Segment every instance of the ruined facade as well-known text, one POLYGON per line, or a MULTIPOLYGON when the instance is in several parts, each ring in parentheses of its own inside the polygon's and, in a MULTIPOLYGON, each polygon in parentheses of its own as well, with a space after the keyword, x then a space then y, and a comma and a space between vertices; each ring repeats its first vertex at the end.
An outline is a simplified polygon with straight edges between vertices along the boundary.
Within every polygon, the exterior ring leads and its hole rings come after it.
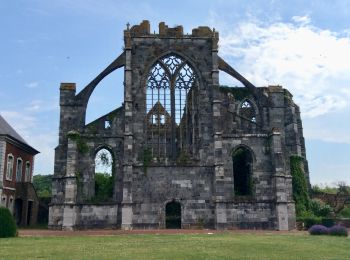
MULTIPOLYGON (((291 155, 306 156, 299 109, 292 99, 292 95, 280 86, 256 87, 225 62, 218 54, 219 33, 207 27, 200 27, 192 30, 192 34, 184 34, 182 26, 170 28, 163 23, 159 23, 159 34, 151 33, 148 20, 124 31, 124 52, 77 95, 75 83, 62 83, 60 87, 60 115, 59 144, 56 149, 52 201, 49 212, 49 227, 59 229, 98 227, 135 228, 191 228, 196 227, 221 228, 257 228, 287 230, 295 227, 295 209, 292 197, 292 181, 289 164, 291 155), (124 68, 124 102, 122 106, 89 124, 85 124, 86 107, 91 94, 102 79, 119 68, 124 68), (113 193, 107 201, 95 201, 95 154, 103 148, 109 150, 113 159, 113 193), (219 85, 219 71, 224 71, 242 83, 244 87, 225 87, 219 85)), ((304 159, 305 174, 308 178, 307 163, 304 159)))

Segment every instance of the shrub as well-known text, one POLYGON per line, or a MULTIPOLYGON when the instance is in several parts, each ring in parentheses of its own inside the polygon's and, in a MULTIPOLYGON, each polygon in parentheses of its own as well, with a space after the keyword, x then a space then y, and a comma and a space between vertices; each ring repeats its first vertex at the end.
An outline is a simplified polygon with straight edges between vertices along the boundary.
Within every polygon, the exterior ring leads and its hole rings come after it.
POLYGON ((345 226, 337 225, 332 226, 334 227, 329 228, 329 235, 336 236, 348 236, 348 232, 347 228, 343 227, 345 226))
POLYGON ((324 227, 325 226, 329 228, 335 225, 335 220, 331 218, 323 218, 321 219, 321 223, 324 227))
POLYGON ((340 211, 340 215, 341 217, 350 218, 350 206, 346 206, 343 210, 340 211))
POLYGON ((313 225, 308 231, 310 235, 324 235, 328 234, 329 230, 328 228, 322 225, 313 225))
POLYGON ((306 217, 298 218, 298 221, 300 221, 304 223, 304 225, 305 229, 309 229, 310 228, 314 225, 318 225, 321 224, 321 218, 314 216, 310 216, 306 217))
POLYGON ((95 176, 95 196, 94 201, 97 202, 104 202, 108 201, 112 198, 113 194, 113 190, 114 180, 113 176, 110 175, 106 173, 96 173, 95 176))
POLYGON ((11 214, 9 210, 9 209, 1 207, 0 208, 0 238, 11 237, 15 237, 17 233, 17 228, 14 219, 11 214))
POLYGON ((312 199, 310 202, 310 209, 313 213, 315 216, 324 217, 328 217, 331 215, 332 209, 331 207, 322 201, 318 199, 312 199))

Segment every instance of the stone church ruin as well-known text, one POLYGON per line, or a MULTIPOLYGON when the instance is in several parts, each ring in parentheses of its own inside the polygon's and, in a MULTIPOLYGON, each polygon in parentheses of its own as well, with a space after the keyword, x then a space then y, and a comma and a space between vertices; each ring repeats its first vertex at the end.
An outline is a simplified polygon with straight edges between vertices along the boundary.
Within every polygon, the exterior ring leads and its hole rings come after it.
POLYGON ((299 107, 293 102, 291 93, 279 86, 256 87, 236 71, 218 55, 219 33, 207 27, 199 27, 192 30, 192 34, 184 34, 182 26, 171 28, 160 22, 158 33, 151 33, 149 21, 144 21, 139 25, 124 29, 124 52, 83 89, 77 95, 75 83, 60 83, 60 111, 59 144, 55 151, 55 165, 52 189, 52 200, 49 212, 49 227, 55 229, 72 229, 98 227, 107 227, 127 229, 138 228, 196 228, 200 227, 221 229, 232 228, 243 228, 289 230, 295 228, 295 206, 292 195, 292 179, 290 171, 290 157, 295 154, 304 158, 305 177, 309 179, 299 107), (124 102, 122 106, 90 123, 85 123, 87 104, 92 93, 102 79, 117 69, 124 69, 124 102), (108 197, 97 198, 95 192, 95 156, 102 149, 108 150, 112 159, 111 191, 108 197), (219 84, 219 71, 225 72, 242 83, 245 87, 226 87, 219 84))

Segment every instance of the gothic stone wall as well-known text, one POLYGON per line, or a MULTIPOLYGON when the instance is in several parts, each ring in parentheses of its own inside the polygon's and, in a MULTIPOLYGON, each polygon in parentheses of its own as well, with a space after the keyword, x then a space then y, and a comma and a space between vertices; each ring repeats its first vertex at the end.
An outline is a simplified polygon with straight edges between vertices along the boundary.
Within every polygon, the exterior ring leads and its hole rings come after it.
MULTIPOLYGON (((74 228, 114 226, 128 228, 165 228, 165 203, 175 200, 181 204, 181 219, 183 228, 193 227, 199 224, 215 228, 252 228, 293 229, 295 222, 294 203, 292 199, 292 187, 289 166, 289 157, 294 154, 305 157, 306 154, 299 109, 292 100, 291 94, 279 86, 256 88, 221 60, 217 53, 218 33, 206 27, 200 27, 192 31, 192 35, 184 35, 181 26, 169 28, 162 22, 159 28, 159 34, 151 34, 148 21, 144 21, 140 24, 124 31, 125 51, 102 72, 84 89, 76 96, 74 83, 61 84, 60 95, 60 122, 59 143, 55 155, 55 172, 53 180, 53 196, 50 212, 49 227, 54 228, 74 228), (148 73, 157 60, 169 54, 177 55, 191 65, 197 77, 198 87, 198 119, 195 123, 196 133, 196 152, 190 159, 190 163, 181 164, 175 161, 153 162, 145 168, 143 157, 146 146, 146 86, 148 73), (100 80, 114 70, 124 65, 124 103, 121 108, 96 120, 89 125, 85 125, 85 116, 87 103, 89 96, 100 80), (87 201, 94 196, 94 186, 93 162, 96 151, 102 147, 109 148, 117 162, 115 168, 117 175, 112 203, 92 204, 87 201), (249 196, 242 197, 234 195, 234 186, 232 152, 239 147, 246 147, 253 155, 253 193, 249 196), (219 88, 218 74, 220 68, 242 82, 247 87, 228 93, 233 90, 219 88), (248 120, 241 117, 240 108, 246 98, 257 113, 255 117, 248 120), (80 152, 77 140, 71 140, 68 136, 70 131, 77 131, 86 144, 88 151, 84 153, 80 152), (110 128, 105 127, 106 120, 110 122, 110 128)), ((305 159, 305 172, 308 177, 307 163, 305 159)))

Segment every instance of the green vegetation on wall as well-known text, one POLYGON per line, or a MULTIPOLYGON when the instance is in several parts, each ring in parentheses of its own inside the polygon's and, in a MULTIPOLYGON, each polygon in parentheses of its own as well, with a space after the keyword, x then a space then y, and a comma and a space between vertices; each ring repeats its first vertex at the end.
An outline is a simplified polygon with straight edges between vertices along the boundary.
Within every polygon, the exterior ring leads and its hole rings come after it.
POLYGON ((235 99, 240 101, 248 97, 251 93, 249 89, 244 87, 231 87, 223 85, 219 87, 219 90, 225 94, 230 93, 234 96, 235 99))
POLYGON ((77 148, 78 152, 82 154, 86 154, 89 150, 89 148, 86 142, 85 138, 82 137, 79 132, 75 131, 70 131, 67 135, 68 138, 76 142, 77 146, 77 148))
POLYGON ((290 156, 290 165, 292 178, 293 192, 293 198, 295 202, 296 214, 297 216, 301 216, 303 215, 309 210, 310 206, 310 198, 308 192, 307 184, 304 172, 303 163, 303 158, 299 156, 290 156))
POLYGON ((151 163, 152 159, 152 153, 150 149, 145 149, 143 152, 143 165, 144 173, 147 174, 147 170, 151 163))

